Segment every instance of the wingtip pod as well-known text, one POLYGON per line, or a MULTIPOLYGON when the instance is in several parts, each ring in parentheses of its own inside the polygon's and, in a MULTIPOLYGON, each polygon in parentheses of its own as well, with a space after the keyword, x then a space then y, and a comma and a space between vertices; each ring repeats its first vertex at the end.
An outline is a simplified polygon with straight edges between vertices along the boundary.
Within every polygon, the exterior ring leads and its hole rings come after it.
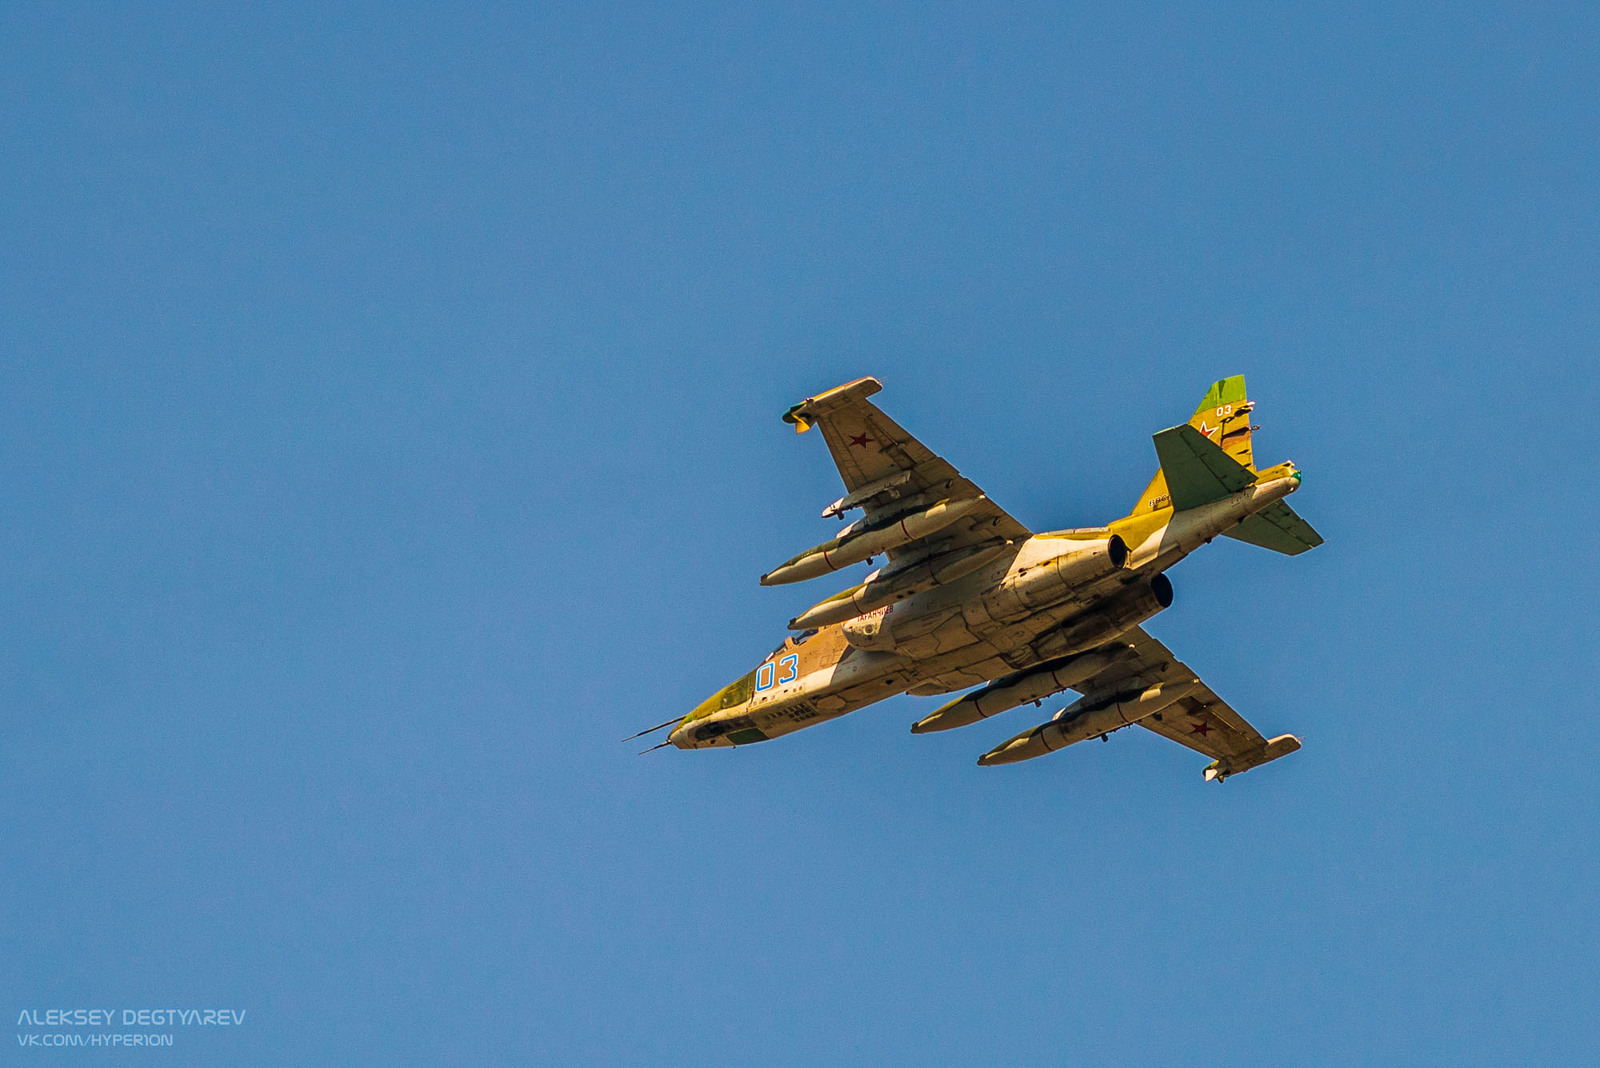
POLYGON ((880 391, 883 385, 874 378, 864 377, 807 398, 789 408, 783 415, 783 420, 795 426, 797 433, 804 433, 815 421, 818 415, 835 404, 857 398, 864 398, 880 391))
POLYGON ((1204 781, 1222 781, 1231 776, 1250 770, 1299 750, 1303 744, 1296 736, 1287 734, 1270 739, 1259 749, 1231 759, 1215 761, 1204 770, 1204 781))

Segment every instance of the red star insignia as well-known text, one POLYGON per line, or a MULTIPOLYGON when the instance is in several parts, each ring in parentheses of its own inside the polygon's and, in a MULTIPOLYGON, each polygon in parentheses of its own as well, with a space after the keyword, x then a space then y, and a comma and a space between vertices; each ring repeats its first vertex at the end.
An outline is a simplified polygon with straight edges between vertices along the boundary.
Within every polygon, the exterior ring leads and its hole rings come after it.
POLYGON ((863 433, 849 438, 850 445, 865 448, 867 444, 875 440, 863 433))
POLYGON ((1200 722, 1191 724, 1191 733, 1199 735, 1203 737, 1207 736, 1212 728, 1207 722, 1200 722))
POLYGON ((1220 427, 1214 429, 1209 427, 1208 423, 1203 419, 1199 428, 1201 433, 1206 437, 1209 438, 1220 429, 1220 427))

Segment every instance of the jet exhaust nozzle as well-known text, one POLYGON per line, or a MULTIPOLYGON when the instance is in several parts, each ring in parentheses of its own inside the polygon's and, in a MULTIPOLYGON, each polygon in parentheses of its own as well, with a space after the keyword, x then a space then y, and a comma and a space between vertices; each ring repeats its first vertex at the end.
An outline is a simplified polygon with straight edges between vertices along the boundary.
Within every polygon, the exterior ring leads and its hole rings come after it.
POLYGON ((1126 565, 1130 552, 1128 547, 1120 535, 1113 534, 1109 539, 1108 546, 1108 555, 1114 568, 1120 570, 1126 565))

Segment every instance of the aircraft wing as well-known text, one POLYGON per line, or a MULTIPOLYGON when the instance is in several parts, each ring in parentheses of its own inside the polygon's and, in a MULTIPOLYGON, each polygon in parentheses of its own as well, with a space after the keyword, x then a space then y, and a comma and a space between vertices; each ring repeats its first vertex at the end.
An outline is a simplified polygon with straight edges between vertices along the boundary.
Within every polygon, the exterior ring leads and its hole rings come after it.
POLYGON ((863 378, 807 399, 790 408, 783 417, 800 433, 818 426, 849 493, 824 510, 824 516, 838 515, 848 508, 862 507, 869 517, 877 510, 892 507, 896 500, 920 494, 955 500, 983 499, 960 520, 940 532, 939 539, 950 539, 951 548, 999 539, 1018 541, 1029 536, 1030 531, 987 497, 948 462, 935 454, 866 399, 883 388, 876 379, 863 378))
MULTIPOLYGON (((1138 724, 1213 759, 1214 763, 1206 769, 1206 778, 1220 780, 1298 750, 1302 743, 1290 734, 1268 740, 1203 682, 1184 697, 1155 715, 1139 720, 1138 724)), ((1116 640, 1132 647, 1129 653, 1078 688, 1085 692, 1109 689, 1136 677, 1150 684, 1198 680, 1198 676, 1158 641, 1136 626, 1116 640)))

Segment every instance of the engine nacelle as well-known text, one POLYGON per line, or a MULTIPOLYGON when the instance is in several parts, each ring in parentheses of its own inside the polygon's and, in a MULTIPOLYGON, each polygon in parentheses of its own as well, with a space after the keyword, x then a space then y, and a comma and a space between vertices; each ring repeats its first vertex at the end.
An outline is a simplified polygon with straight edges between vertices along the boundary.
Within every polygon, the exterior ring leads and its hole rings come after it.
POLYGON ((1123 568, 1127 563, 1129 551, 1121 536, 1113 535, 1107 538, 1069 541, 1046 538, 1032 539, 1020 562, 997 587, 984 595, 984 606, 991 619, 1010 620, 1058 603, 1093 586, 1123 568), (1062 545, 1072 546, 1071 550, 1039 558, 1040 547, 1062 545))
POLYGON ((1064 599, 1073 592, 1121 568, 1128 559, 1128 548, 1120 536, 1112 535, 1107 539, 1090 542, 1077 551, 1058 556, 1040 565, 1008 577, 1007 585, 1017 593, 1023 604, 1030 608, 1041 608, 1064 599))
POLYGON ((1171 581, 1163 574, 1158 574, 1147 583, 1141 583, 1115 596, 1040 638, 1034 645, 1036 654, 1043 659, 1053 659, 1092 649, 1111 640, 1170 606, 1174 600, 1171 581))

